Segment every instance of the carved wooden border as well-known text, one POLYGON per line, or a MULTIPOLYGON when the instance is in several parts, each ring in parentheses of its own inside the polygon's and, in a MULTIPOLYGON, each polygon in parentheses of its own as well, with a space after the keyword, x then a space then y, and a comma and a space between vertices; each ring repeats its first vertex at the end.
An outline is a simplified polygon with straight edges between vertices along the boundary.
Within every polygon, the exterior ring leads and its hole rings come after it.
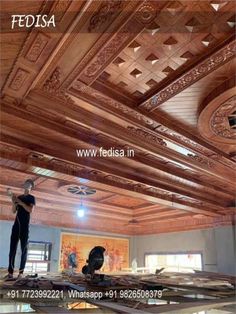
POLYGON ((233 58, 236 54, 236 41, 234 40, 218 51, 214 53, 199 64, 194 67, 186 73, 172 83, 167 87, 162 90, 140 105, 140 107, 148 111, 153 111, 159 106, 166 101, 179 93, 191 85, 207 75, 233 58))
MULTIPOLYGON (((157 121, 151 118, 151 113, 141 111, 136 108, 132 108, 112 98, 105 95, 91 87, 79 81, 75 81, 69 90, 69 94, 76 96, 77 98, 81 98, 89 102, 106 111, 112 112, 112 114, 120 116, 124 119, 130 122, 133 121, 146 128, 147 131, 150 130, 155 132, 158 136, 164 140, 169 140, 179 145, 187 148, 201 156, 202 160, 205 159, 205 160, 210 159, 212 164, 216 161, 221 163, 232 168, 232 169, 236 169, 235 163, 231 161, 220 153, 215 147, 208 148, 190 139, 183 135, 178 133, 167 127, 161 124, 157 121)), ((204 163, 205 165, 208 163, 204 163)))

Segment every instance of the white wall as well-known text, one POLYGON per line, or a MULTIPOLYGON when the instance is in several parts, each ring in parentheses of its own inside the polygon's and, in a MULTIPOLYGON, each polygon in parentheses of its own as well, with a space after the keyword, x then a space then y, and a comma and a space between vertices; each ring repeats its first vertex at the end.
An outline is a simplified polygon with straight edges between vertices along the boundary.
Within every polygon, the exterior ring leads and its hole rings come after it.
POLYGON ((215 229, 215 237, 217 245, 217 261, 218 271, 224 273, 233 274, 231 275, 236 275, 236 228, 232 226, 233 227, 229 227, 219 228, 215 229))
POLYGON ((178 232, 144 236, 136 236, 131 239, 131 254, 132 258, 136 257, 140 267, 144 266, 145 253, 160 253, 196 252, 202 253, 203 257, 203 270, 207 271, 220 272, 222 273, 236 275, 235 267, 236 261, 235 256, 235 229, 232 227, 220 227, 218 228, 207 229, 184 232, 178 232))
MULTIPOLYGON (((51 271, 57 271, 58 269, 59 250, 60 242, 60 229, 33 225, 30 227, 29 240, 32 241, 43 241, 52 243, 52 254, 51 271)), ((0 267, 8 267, 8 261, 10 242, 11 231, 13 222, 4 221, 0 221, 0 253, 1 251, 0 260, 0 267)), ((15 267, 18 268, 20 260, 21 252, 20 247, 20 243, 19 241, 16 257, 15 263, 15 267)))

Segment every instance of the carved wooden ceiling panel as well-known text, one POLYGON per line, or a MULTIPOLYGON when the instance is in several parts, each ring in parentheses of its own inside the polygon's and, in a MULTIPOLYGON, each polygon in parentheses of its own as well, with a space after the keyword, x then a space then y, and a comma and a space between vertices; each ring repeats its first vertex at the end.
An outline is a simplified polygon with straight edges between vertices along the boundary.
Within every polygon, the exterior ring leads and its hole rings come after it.
MULTIPOLYGON (((1 73, 0 88, 1 88, 10 72, 17 56, 20 52, 29 32, 24 31, 20 30, 22 31, 15 32, 9 28, 10 15, 9 12, 13 14, 24 14, 25 10, 25 3, 19 1, 17 6, 11 1, 7 1, 9 2, 4 2, 4 5, 1 5, 1 36, 0 40, 1 52, 0 56, 1 68, 1 73)), ((43 1, 38 1, 31 4, 27 10, 28 14, 36 14, 40 9, 42 5, 43 1)))
POLYGON ((111 88, 115 88, 128 95, 137 99, 144 99, 146 93, 155 91, 171 77, 176 75, 177 70, 180 71, 182 66, 188 66, 209 50, 215 47, 229 36, 234 33, 234 30, 227 21, 232 17, 234 10, 234 3, 230 1, 220 8, 212 6, 210 1, 172 1, 166 5, 157 15, 152 24, 153 29, 146 29, 140 34, 135 39, 131 44, 127 46, 109 66, 105 68, 99 79, 104 84, 111 83, 111 88))
POLYGON ((38 200, 32 223, 99 230, 127 234, 142 234, 188 230, 232 224, 235 217, 235 173, 236 169, 235 120, 235 54, 236 50, 234 8, 234 1, 63 1, 37 2, 3 1, 3 24, 1 52, 1 167, 0 197, 2 203, 0 219, 13 219, 5 189, 9 186, 19 193, 22 182, 30 176, 36 183, 35 194, 38 200), (26 14, 56 14, 56 26, 54 30, 46 28, 25 30, 21 28, 12 30, 9 16, 15 12, 26 14), (99 151, 101 147, 105 149, 133 150, 134 155, 121 157, 97 156, 78 157, 77 149, 91 149, 99 151), (94 189, 98 192, 83 199, 88 211, 86 220, 78 220, 76 213, 80 199, 68 192, 68 187, 76 190, 85 188, 94 189), (230 97, 222 99, 231 90, 230 97))

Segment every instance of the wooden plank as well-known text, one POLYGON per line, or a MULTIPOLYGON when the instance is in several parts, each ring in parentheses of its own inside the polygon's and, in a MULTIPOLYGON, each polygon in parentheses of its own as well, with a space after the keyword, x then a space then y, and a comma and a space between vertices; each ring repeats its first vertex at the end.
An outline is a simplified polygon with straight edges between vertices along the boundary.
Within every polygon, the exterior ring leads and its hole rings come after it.
POLYGON ((148 314, 149 312, 141 310, 139 310, 132 308, 124 306, 114 302, 108 301, 110 302, 102 301, 97 301, 89 299, 87 302, 98 306, 104 308, 115 311, 116 313, 120 313, 131 314, 129 313, 136 314, 148 314))
POLYGON ((152 306, 154 307, 148 309, 148 313, 156 313, 160 314, 164 313, 177 314, 187 314, 201 311, 219 308, 223 306, 235 304, 236 306, 236 299, 234 298, 224 298, 226 299, 218 300, 213 300, 201 302, 195 302, 179 304, 162 305, 158 307, 159 306, 152 306))
POLYGON ((109 314, 116 313, 110 310, 104 309, 95 308, 93 309, 87 309, 89 308, 82 309, 68 310, 68 309, 55 306, 30 306, 37 312, 35 313, 48 314, 52 314, 56 313, 63 314, 67 314, 72 312, 74 314, 79 314, 83 313, 90 314, 100 314, 107 313, 109 314))
POLYGON ((37 312, 35 313, 55 313, 68 314, 70 311, 68 309, 60 307, 54 306, 32 306, 34 305, 30 306, 37 312))

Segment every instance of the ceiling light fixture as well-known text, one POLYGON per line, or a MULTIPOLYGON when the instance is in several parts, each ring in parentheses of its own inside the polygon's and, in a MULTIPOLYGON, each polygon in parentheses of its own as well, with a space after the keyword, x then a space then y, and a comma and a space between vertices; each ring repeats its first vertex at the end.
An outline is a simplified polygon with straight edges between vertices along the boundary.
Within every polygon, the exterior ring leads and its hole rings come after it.
POLYGON ((83 218, 85 215, 85 210, 86 212, 85 208, 82 203, 82 197, 81 195, 80 201, 80 205, 78 210, 77 211, 77 215, 79 218, 83 218))
POLYGON ((83 218, 85 214, 85 213, 84 209, 81 209, 81 208, 77 210, 77 215, 79 218, 83 218))

